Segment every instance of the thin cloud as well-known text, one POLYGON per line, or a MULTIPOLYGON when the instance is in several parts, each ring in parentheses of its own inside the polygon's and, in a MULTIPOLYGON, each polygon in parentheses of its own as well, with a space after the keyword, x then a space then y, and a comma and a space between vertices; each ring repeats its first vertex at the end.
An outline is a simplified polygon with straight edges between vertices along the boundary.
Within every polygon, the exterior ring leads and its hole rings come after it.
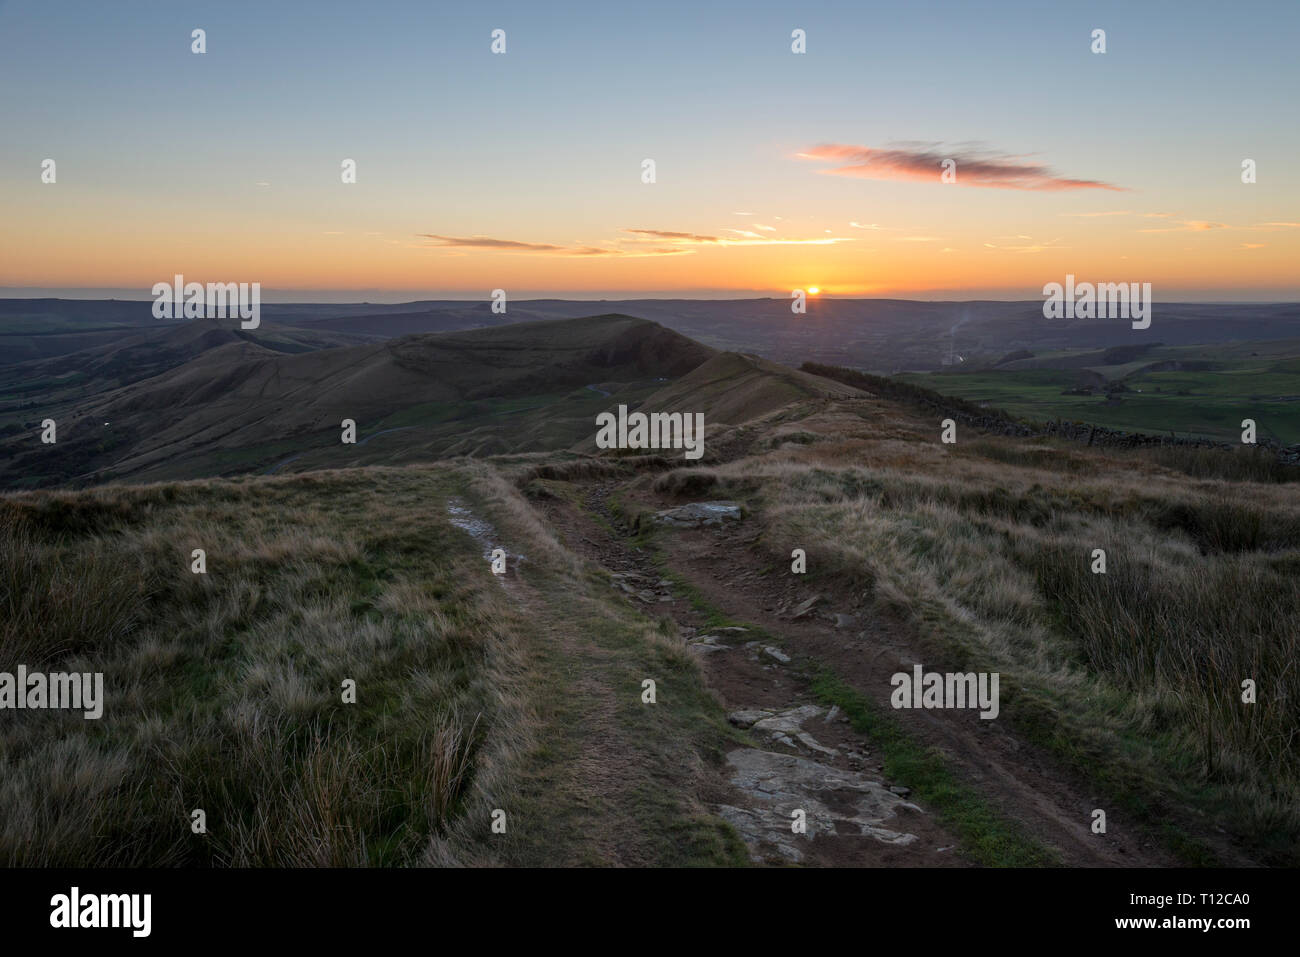
POLYGON ((1044 242, 1035 242, 1032 236, 1018 234, 1013 237, 1000 237, 1004 239, 1026 240, 1029 244, 1022 244, 1000 245, 986 242, 982 245, 988 248, 1021 254, 1034 254, 1049 250, 1063 249, 1070 248, 1057 245, 1062 237, 1057 238, 1044 242))
POLYGON ((633 228, 629 228, 622 231, 629 233, 648 236, 661 239, 684 240, 705 243, 715 243, 719 241, 718 237, 683 232, 633 228))
POLYGON ((614 247, 585 245, 565 246, 548 243, 538 243, 481 236, 467 237, 448 236, 439 234, 418 234, 421 238, 430 241, 419 245, 427 247, 458 249, 478 249, 530 254, 582 257, 623 257, 677 255, 689 250, 656 248, 631 251, 614 247))
MULTIPOLYGON (((666 240, 676 246, 703 246, 796 245, 830 245, 838 243, 856 241, 851 237, 831 237, 811 239, 766 236, 750 230, 729 228, 725 231, 737 234, 741 238, 735 239, 676 231, 625 228, 623 232, 640 236, 647 236, 657 240, 666 240)), ((641 240, 630 240, 635 243, 641 240)))
POLYGON ((873 179, 932 182, 939 183, 945 160, 956 162, 956 184, 978 187, 1038 191, 1058 191, 1092 189, 1121 191, 1125 188, 1097 180, 1062 177, 1046 166, 1027 162, 1016 156, 939 150, 936 145, 914 148, 903 147, 883 148, 830 143, 819 145, 798 154, 799 158, 833 162, 841 165, 819 171, 826 174, 873 179))
POLYGON ((484 236, 463 237, 440 234, 416 234, 423 242, 412 245, 416 248, 438 248, 458 251, 475 249, 510 253, 567 257, 642 257, 693 254, 699 247, 721 247, 759 245, 826 245, 855 241, 850 237, 829 237, 812 239, 775 237, 747 230, 729 229, 740 238, 732 238, 681 231, 640 228, 626 228, 620 231, 632 237, 605 241, 603 245, 578 244, 566 245, 525 241, 484 236))
POLYGON ((1137 231, 1144 233, 1156 233, 1194 231, 1199 232, 1221 229, 1230 229, 1235 228, 1222 223, 1200 220, 1184 220, 1173 226, 1160 228, 1148 228, 1137 231))
POLYGON ((551 244, 535 243, 478 236, 472 237, 458 237, 435 234, 418 234, 421 238, 432 240, 428 245, 443 247, 476 248, 485 249, 499 249, 530 252, 567 252, 567 247, 551 244))

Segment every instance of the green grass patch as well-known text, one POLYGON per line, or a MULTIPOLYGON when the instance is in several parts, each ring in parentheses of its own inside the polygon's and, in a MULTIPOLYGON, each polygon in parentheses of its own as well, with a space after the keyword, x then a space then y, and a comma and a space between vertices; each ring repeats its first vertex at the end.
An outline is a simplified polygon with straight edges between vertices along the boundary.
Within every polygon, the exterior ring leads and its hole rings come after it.
POLYGON ((962 854, 981 865, 1000 867, 1039 867, 1060 865, 1058 852, 1039 843, 1001 815, 986 801, 952 774, 940 752, 920 746, 893 718, 886 715, 864 695, 852 688, 831 672, 823 670, 811 678, 811 691, 825 705, 838 705, 848 718, 854 730, 867 736, 881 757, 887 774, 891 779, 905 781, 915 795, 958 839, 962 854))

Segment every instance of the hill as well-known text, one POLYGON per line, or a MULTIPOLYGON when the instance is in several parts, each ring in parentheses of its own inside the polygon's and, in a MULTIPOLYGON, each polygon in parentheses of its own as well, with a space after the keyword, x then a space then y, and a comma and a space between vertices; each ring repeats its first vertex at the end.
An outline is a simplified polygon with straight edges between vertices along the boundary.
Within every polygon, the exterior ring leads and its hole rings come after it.
MULTIPOLYGON (((982 367, 1019 351, 1098 350, 1155 344, 1183 346, 1284 339, 1300 337, 1300 305, 1292 303, 1154 303, 1151 328, 1136 331, 1123 321, 1044 320, 1041 300, 959 302, 831 298, 811 297, 804 315, 791 314, 789 297, 726 300, 636 299, 598 302, 554 299, 510 300, 507 314, 493 314, 486 299, 475 301, 428 300, 396 304, 350 303, 263 303, 262 326, 295 326, 375 340, 400 336, 550 319, 578 318, 598 313, 631 315, 646 318, 720 351, 749 352, 789 365, 810 361, 883 373, 941 370, 952 363, 982 367)), ((56 355, 118 340, 127 326, 144 333, 158 328, 149 302, 54 300, 0 300, 0 364, 56 355)))
POLYGON ((536 450, 571 444, 585 434, 606 392, 641 398, 662 380, 683 374, 707 359, 712 351, 650 321, 618 316, 605 316, 400 338, 372 344, 289 353, 279 350, 320 334, 279 331, 275 336, 246 336, 218 326, 182 328, 164 340, 128 344, 122 349, 142 362, 150 355, 170 369, 116 388, 102 370, 121 368, 121 351, 94 350, 80 354, 81 383, 111 387, 70 403, 65 390, 32 393, 50 401, 28 400, 0 446, 7 452, 0 480, 10 485, 97 481, 109 476, 144 478, 231 474, 296 463, 295 468, 435 458, 441 455, 536 450), (56 445, 38 443, 39 423, 49 416, 60 424, 56 445), (340 443, 342 420, 353 419, 359 430, 355 446, 340 443), (387 439, 372 446, 369 440, 382 433, 387 439))

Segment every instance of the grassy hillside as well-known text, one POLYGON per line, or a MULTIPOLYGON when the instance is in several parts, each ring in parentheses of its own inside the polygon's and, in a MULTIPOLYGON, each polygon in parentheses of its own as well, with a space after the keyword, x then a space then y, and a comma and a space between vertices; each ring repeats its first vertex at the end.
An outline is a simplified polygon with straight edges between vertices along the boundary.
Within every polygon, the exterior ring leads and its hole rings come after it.
POLYGON ((289 478, 212 481, 9 496, 0 505, 0 671, 15 667, 104 672, 107 704, 98 722, 65 712, 7 712, 0 748, 0 861, 7 865, 290 865, 713 863, 740 860, 735 835, 697 802, 697 778, 726 738, 725 724, 689 656, 611 596, 607 585, 549 536, 510 488, 483 468, 331 471, 289 478), (515 556, 504 579, 492 575, 482 552, 499 543, 515 556), (651 709, 639 701, 644 676, 660 680, 660 703, 651 709), (207 552, 207 575, 191 573, 191 548, 207 552), (208 834, 192 833, 191 811, 206 811, 208 834), (494 809, 506 811, 506 834, 490 831, 494 809), (341 700, 344 680, 356 681, 356 704, 341 700))
MULTIPOLYGON (((156 467, 278 473, 0 496, 0 666, 104 672, 108 703, 100 722, 61 712, 8 712, 0 745, 0 861, 22 864, 706 864, 763 861, 896 866, 1300 863, 1300 676, 1296 673, 1300 520, 1294 472, 1241 449, 1119 448, 981 434, 964 417, 955 446, 938 441, 946 399, 915 384, 819 367, 799 372, 747 354, 714 354, 651 322, 611 318, 491 329, 283 357, 245 341, 221 344, 228 380, 217 382, 190 363, 122 391, 113 402, 217 398, 224 389, 291 397, 314 381, 374 403, 357 446, 245 444, 217 442, 173 456, 160 445, 156 467), (698 463, 589 448, 595 411, 623 402, 706 413, 706 457, 698 463), (890 675, 919 663, 932 670, 1000 673, 1000 717, 987 722, 970 712, 893 710, 890 675), (753 761, 812 768, 817 793, 772 787, 824 815, 816 842, 774 853, 762 835, 790 830, 761 787, 748 790, 731 771, 753 761), (707 499, 733 499, 741 510, 722 526, 665 526, 658 511, 707 499), (914 840, 897 846, 869 836, 881 820, 859 816, 861 794, 916 803, 891 823, 914 840), (506 576, 491 575, 486 556, 498 544, 511 555, 506 576), (1096 807, 1110 815, 1112 835, 1099 838, 1087 826, 1096 807), (851 796, 822 794, 830 781, 854 780, 851 796), (207 550, 207 574, 191 573, 192 549, 207 550), (189 830, 194 808, 207 812, 208 834, 189 830), (655 706, 640 700, 647 677, 659 685, 655 706), (496 809, 507 812, 507 833, 490 830, 496 809), (343 681, 356 681, 356 704, 342 701, 343 681), (791 568, 793 549, 806 551, 806 573, 791 568)), ((1147 349, 1107 351, 1069 369, 1017 368, 982 375, 1126 377, 1188 373, 1147 349)), ((1214 362, 1262 361, 1290 375, 1286 356, 1225 354, 1214 362)))
MULTIPOLYGON (((109 358, 119 367, 121 356, 91 352, 81 368, 89 392, 55 385, 37 389, 0 424, 0 481, 11 487, 39 487, 67 482, 85 484, 110 478, 171 479, 292 467, 298 469, 427 460, 449 455, 527 451, 571 445, 587 434, 603 397, 618 391, 624 401, 641 399, 666 379, 684 374, 708 359, 712 351, 650 321, 604 316, 401 338, 378 344, 288 353, 284 337, 256 339, 215 327, 190 326, 176 332, 169 356, 194 354, 157 375, 116 387, 101 368, 109 358), (58 422, 58 443, 46 446, 39 441, 40 423, 48 417, 58 422), (342 420, 356 421, 357 444, 341 443, 342 420), (91 383, 109 384, 95 394, 91 383)), ((159 343, 133 343, 127 350, 136 362, 148 363, 159 343)))

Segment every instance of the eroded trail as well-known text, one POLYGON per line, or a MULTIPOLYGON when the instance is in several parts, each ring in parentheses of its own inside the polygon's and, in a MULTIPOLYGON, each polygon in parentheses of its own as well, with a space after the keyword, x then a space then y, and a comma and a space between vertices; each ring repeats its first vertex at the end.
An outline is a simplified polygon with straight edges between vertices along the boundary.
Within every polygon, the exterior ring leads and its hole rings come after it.
POLYGON ((747 732, 752 745, 731 748, 721 774, 709 782, 703 798, 714 812, 731 823, 742 836, 755 862, 843 866, 961 866, 968 863, 954 853, 957 839, 911 798, 909 789, 884 779, 880 763, 838 709, 819 705, 784 653, 744 626, 706 627, 706 616, 685 599, 678 588, 659 574, 650 555, 632 544, 630 532, 607 505, 612 484, 590 486, 583 509, 553 499, 544 505, 548 518, 568 545, 609 570, 614 587, 652 616, 671 617, 683 642, 700 660, 711 689, 723 700, 732 725, 747 732), (791 825, 800 811, 807 830, 798 834, 791 825))
MULTIPOLYGON (((699 655, 710 686, 723 702, 734 726, 748 728, 755 749, 729 755, 730 803, 716 803, 717 811, 740 830, 756 859, 814 864, 950 866, 969 862, 955 851, 958 841, 912 793, 907 781, 889 781, 874 743, 820 703, 809 676, 829 672, 883 709, 889 709, 890 676, 917 663, 944 670, 906 629, 846 595, 803 587, 796 577, 774 574, 754 545, 763 528, 761 514, 718 526, 664 529, 655 538, 655 556, 634 545, 632 532, 610 506, 611 495, 632 495, 626 486, 608 481, 585 485, 581 507, 555 498, 541 505, 568 545, 612 572, 615 585, 649 614, 672 617, 685 643, 699 655), (704 627, 710 618, 669 580, 677 578, 736 624, 731 628, 704 627), (790 841, 787 807, 808 804, 809 830, 819 834, 815 840, 790 841)), ((1130 827, 1118 809, 1108 809, 1106 834, 1091 833, 1092 812, 1103 800, 998 720, 980 720, 975 710, 890 711, 920 747, 936 750, 958 780, 1057 862, 1071 866, 1159 866, 1177 863, 1164 850, 1130 827)), ((659 510, 682 504, 639 491, 640 504, 659 510)))

